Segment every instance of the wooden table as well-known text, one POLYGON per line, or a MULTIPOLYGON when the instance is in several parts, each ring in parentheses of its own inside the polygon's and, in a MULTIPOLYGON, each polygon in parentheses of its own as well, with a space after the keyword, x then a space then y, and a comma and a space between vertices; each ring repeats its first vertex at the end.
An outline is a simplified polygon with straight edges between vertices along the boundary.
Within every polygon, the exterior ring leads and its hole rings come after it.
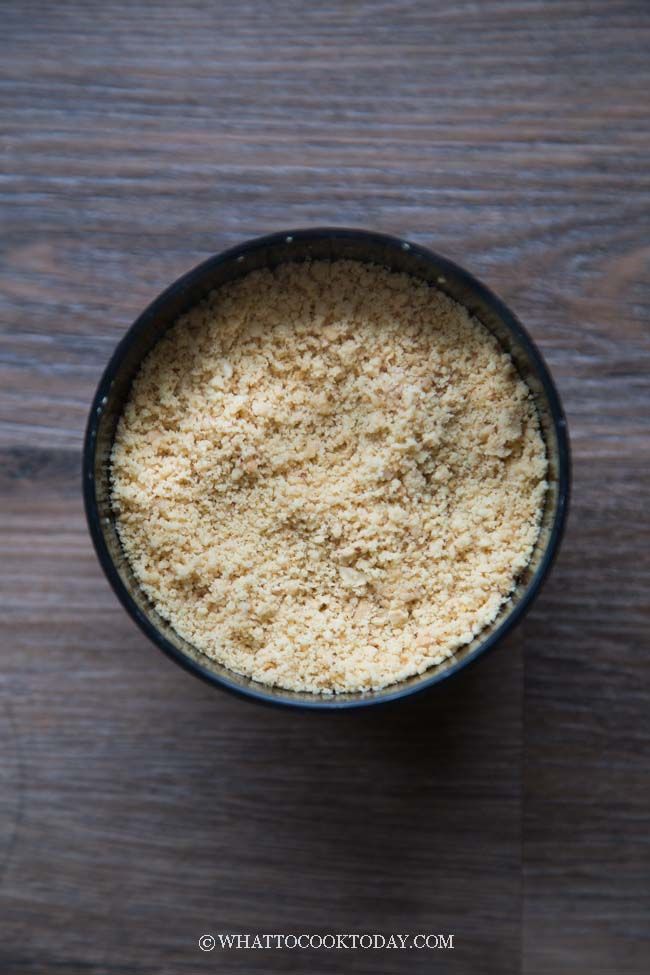
POLYGON ((0 970, 8 975, 180 975, 203 972, 333 972, 641 975, 650 967, 649 717, 650 291, 648 287, 650 11, 646 0, 397 2, 86 3, 3 4, 1 41, 2 211, 0 434, 2 529, 2 641, 0 803, 0 970), (575 484, 569 530, 555 572, 526 622, 503 647, 452 686, 398 709, 330 717, 271 711, 224 696, 180 671, 147 643, 121 609, 100 572, 86 532, 79 488, 80 447, 88 402, 111 350, 140 309, 178 274, 225 246, 274 229, 325 224, 360 225, 405 235, 464 263, 512 304, 544 351, 564 397, 573 441, 575 484), (453 933, 454 950, 199 951, 199 935, 223 933, 453 933))

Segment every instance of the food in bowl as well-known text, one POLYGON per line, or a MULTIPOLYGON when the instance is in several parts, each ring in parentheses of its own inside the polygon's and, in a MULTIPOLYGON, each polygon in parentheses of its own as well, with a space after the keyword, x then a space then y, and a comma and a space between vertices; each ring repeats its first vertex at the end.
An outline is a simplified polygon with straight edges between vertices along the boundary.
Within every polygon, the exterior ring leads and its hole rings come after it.
POLYGON ((121 542, 136 577, 160 615, 197 649, 234 671, 268 685, 322 694, 378 689, 424 671, 446 659, 494 620, 530 559, 539 531, 546 491, 546 450, 531 392, 494 336, 460 304, 417 278, 353 260, 317 260, 254 271, 214 291, 165 333, 142 364, 119 422, 111 457, 112 503, 121 542))

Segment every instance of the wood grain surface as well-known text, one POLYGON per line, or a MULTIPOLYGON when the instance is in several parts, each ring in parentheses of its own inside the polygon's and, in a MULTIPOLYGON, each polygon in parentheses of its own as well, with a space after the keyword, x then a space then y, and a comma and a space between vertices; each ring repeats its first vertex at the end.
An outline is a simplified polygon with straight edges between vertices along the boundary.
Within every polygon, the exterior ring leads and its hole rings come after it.
POLYGON ((2 506, 2 673, 0 687, 0 971, 5 975, 187 975, 202 972, 332 972, 640 975, 650 970, 649 715, 650 207, 650 8, 645 0, 501 0, 445 2, 112 2, 10 3, 1 3, 0 501, 2 506), (183 673, 148 644, 122 611, 99 570, 85 528, 79 488, 80 447, 88 402, 112 348, 141 308, 174 278, 206 256, 248 237, 277 229, 326 224, 370 227, 407 236, 458 260, 498 291, 522 317, 548 359, 567 409, 574 454, 574 494, 569 529, 553 576, 522 627, 486 660, 451 686, 400 708, 334 716, 278 712, 230 699, 183 673), (199 951, 200 934, 224 932, 453 932, 454 951, 199 951))

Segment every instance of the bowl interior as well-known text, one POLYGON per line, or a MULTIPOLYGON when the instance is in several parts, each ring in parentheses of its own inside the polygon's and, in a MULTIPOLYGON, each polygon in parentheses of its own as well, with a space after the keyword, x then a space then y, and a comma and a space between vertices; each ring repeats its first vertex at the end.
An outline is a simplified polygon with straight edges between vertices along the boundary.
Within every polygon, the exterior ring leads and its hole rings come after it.
POLYGON ((203 678, 260 700, 289 705, 337 708, 378 703, 398 698, 446 678, 485 652, 520 617, 541 584, 560 540, 568 493, 569 462, 565 421, 554 385, 540 355, 512 313, 476 279, 451 262, 417 246, 383 235, 337 229, 288 232, 261 238, 210 259, 177 281, 145 310, 119 344, 99 385, 88 422, 84 458, 84 492, 90 528, 101 563, 120 600, 150 638, 174 659, 203 678), (110 502, 109 459, 117 423, 139 364, 164 331, 211 290, 254 269, 308 259, 348 258, 383 265, 427 281, 461 303, 489 329, 510 354, 520 374, 533 393, 548 454, 549 483, 541 530, 529 565, 519 579, 514 592, 493 623, 449 659, 421 674, 378 691, 324 696, 272 688, 236 674, 212 660, 188 643, 155 611, 134 576, 121 547, 110 502))

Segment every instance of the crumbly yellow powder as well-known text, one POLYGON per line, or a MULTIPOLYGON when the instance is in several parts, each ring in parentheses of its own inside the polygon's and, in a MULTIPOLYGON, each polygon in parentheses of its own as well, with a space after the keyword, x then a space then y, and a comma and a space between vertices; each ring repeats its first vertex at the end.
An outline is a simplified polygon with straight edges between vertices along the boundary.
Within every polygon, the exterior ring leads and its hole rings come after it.
POLYGON ((134 572, 160 614, 191 644, 240 674, 289 689, 326 693, 383 687, 442 661, 494 619, 529 559, 537 537, 546 487, 546 450, 530 392, 492 335, 460 305, 415 278, 352 261, 318 261, 257 271, 209 295, 158 342, 138 373, 117 432, 112 457, 113 501, 120 538, 134 572))

